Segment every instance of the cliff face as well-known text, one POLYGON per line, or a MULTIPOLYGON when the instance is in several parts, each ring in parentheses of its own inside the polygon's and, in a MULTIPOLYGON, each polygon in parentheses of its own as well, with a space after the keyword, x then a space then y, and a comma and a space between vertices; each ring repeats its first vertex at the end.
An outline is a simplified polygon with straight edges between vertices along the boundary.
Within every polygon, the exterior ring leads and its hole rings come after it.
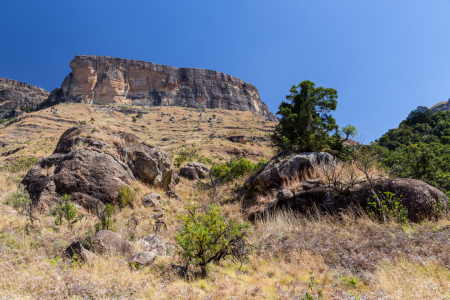
MULTIPOLYGON (((268 110, 267 105, 262 102, 256 87, 238 78, 215 71, 202 69, 184 68, 177 68, 140 61, 101 56, 77 56, 71 61, 70 66, 73 71, 66 77, 62 85, 62 101, 69 101, 89 103, 97 102, 108 103, 125 103, 137 105, 158 106, 174 106, 208 108, 217 108, 242 111, 251 111, 271 121, 277 121, 276 117, 268 110)), ((58 101, 55 97, 52 101, 58 101)))
POLYGON ((41 88, 24 83, 9 79, 4 78, 0 78, 0 112, 9 111, 15 107, 25 106, 34 107, 41 103, 47 99, 50 93, 45 90, 41 88))
POLYGON ((436 104, 429 109, 431 109, 433 113, 435 113, 439 111, 450 111, 450 99, 447 101, 440 102, 436 104))

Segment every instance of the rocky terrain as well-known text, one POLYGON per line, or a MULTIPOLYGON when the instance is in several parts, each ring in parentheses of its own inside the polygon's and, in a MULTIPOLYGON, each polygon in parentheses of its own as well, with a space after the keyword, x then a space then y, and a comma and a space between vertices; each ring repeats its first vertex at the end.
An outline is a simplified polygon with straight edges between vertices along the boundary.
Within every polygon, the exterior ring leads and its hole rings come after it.
POLYGON ((175 106, 197 108, 214 108, 241 111, 250 111, 270 121, 277 121, 277 117, 272 114, 261 100, 257 89, 254 85, 247 83, 240 79, 220 72, 210 70, 189 68, 177 68, 140 61, 102 56, 90 56, 78 55, 69 63, 72 71, 65 79, 62 85, 60 95, 49 100, 54 102, 65 101, 71 101, 91 104, 95 102, 128 104, 150 106, 175 106))
POLYGON ((20 108, 21 106, 34 107, 45 101, 48 97, 50 93, 45 90, 41 88, 17 81, 5 78, 0 78, 0 119, 7 115, 9 115, 10 111, 15 108, 20 108))

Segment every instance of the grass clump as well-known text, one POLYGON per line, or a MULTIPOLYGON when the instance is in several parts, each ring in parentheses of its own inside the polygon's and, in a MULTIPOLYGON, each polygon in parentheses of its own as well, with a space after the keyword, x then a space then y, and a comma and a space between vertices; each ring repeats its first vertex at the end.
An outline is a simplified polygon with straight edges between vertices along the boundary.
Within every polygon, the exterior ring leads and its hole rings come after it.
POLYGON ((4 167, 3 168, 3 169, 13 173, 15 173, 26 170, 30 169, 33 166, 39 161, 36 157, 21 157, 15 160, 14 160, 8 165, 4 167))
POLYGON ((119 203, 118 201, 119 208, 124 208, 128 206, 132 208, 134 207, 134 203, 137 199, 138 197, 139 189, 137 188, 129 187, 128 185, 124 185, 121 189, 119 186, 119 203))
POLYGON ((12 192, 10 196, 8 196, 5 203, 11 206, 15 209, 19 209, 23 204, 25 202, 29 202, 30 200, 30 196, 23 185, 19 185, 18 189, 12 192))

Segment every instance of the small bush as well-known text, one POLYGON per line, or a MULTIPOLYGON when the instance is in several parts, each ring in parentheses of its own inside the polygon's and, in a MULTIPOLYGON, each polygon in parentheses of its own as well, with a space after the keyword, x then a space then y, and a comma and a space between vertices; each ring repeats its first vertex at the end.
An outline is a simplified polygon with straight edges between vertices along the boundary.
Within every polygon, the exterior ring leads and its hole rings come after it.
POLYGON ((264 165, 268 161, 262 160, 257 164, 253 163, 247 159, 243 158, 239 158, 241 159, 236 159, 226 163, 222 164, 222 163, 212 166, 211 171, 212 174, 219 179, 224 182, 228 182, 250 173, 258 169, 264 165))
POLYGON ((51 212, 51 215, 55 216, 55 224, 59 226, 62 225, 62 224, 65 219, 68 223, 70 227, 82 218, 83 218, 83 214, 78 214, 78 210, 75 206, 75 205, 70 202, 71 196, 66 194, 65 195, 61 197, 61 199, 51 212))
POLYGON ((119 200, 118 204, 120 208, 124 208, 124 207, 128 206, 132 208, 134 207, 134 203, 137 199, 138 195, 138 188, 132 188, 127 185, 124 185, 121 189, 119 186, 119 200))
POLYGON ((187 149, 186 150, 182 150, 179 154, 179 156, 175 159, 177 167, 181 167, 182 163, 186 161, 191 161, 198 158, 198 154, 194 151, 196 150, 187 149))
POLYGON ((213 261, 217 262, 229 256, 235 259, 241 260, 247 258, 250 253, 251 248, 248 244, 247 239, 248 234, 252 234, 248 230, 251 224, 247 223, 238 224, 234 219, 226 220, 219 205, 209 205, 205 212, 200 212, 198 206, 194 205, 188 205, 186 214, 177 217, 182 221, 182 228, 174 238, 179 248, 179 253, 186 262, 200 266, 203 278, 207 273, 207 265, 213 261))
POLYGON ((400 199, 401 201, 402 196, 399 197, 395 194, 391 192, 383 192, 379 198, 379 204, 375 199, 374 195, 371 202, 369 198, 367 201, 367 210, 370 216, 378 218, 381 220, 393 220, 399 223, 408 223, 408 212, 407 208, 402 205, 400 199))
POLYGON ((100 209, 97 205, 96 213, 98 218, 99 218, 99 222, 94 225, 96 232, 103 230, 107 230, 116 231, 115 226, 115 219, 112 218, 115 214, 115 208, 114 206, 110 204, 106 204, 106 205, 104 209, 100 209))
POLYGON ((19 188, 15 191, 11 193, 11 195, 7 197, 6 202, 9 205, 16 209, 20 208, 24 202, 29 202, 30 200, 30 196, 23 185, 19 185, 19 188))

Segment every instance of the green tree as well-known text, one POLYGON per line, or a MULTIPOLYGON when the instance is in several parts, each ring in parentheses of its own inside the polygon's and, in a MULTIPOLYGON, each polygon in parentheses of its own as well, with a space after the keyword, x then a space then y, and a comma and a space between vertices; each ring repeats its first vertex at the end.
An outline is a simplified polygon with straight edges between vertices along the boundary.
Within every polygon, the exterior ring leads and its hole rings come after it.
POLYGON ((272 140, 276 145, 286 150, 294 147, 302 151, 318 151, 325 150, 328 146, 332 137, 328 134, 332 131, 338 129, 335 119, 331 116, 330 112, 335 110, 337 105, 337 91, 331 88, 315 87, 314 83, 310 81, 303 81, 297 86, 294 85, 290 90, 290 95, 286 95, 286 100, 280 104, 278 114, 282 116, 278 125, 276 125, 272 140))
POLYGON ((349 137, 354 137, 358 135, 358 131, 357 131, 356 127, 353 126, 349 124, 347 125, 341 129, 341 131, 345 136, 344 142, 345 141, 349 139, 349 137))
POLYGON ((226 220, 219 205, 211 205, 202 213, 196 205, 187 205, 187 213, 178 217, 182 223, 182 228, 175 237, 181 256, 186 260, 187 264, 192 263, 200 266, 202 277, 207 276, 207 265, 213 261, 217 262, 229 256, 239 260, 246 258, 250 252, 250 248, 247 242, 247 237, 251 232, 247 231, 251 224, 247 223, 238 224, 234 219, 226 220))

